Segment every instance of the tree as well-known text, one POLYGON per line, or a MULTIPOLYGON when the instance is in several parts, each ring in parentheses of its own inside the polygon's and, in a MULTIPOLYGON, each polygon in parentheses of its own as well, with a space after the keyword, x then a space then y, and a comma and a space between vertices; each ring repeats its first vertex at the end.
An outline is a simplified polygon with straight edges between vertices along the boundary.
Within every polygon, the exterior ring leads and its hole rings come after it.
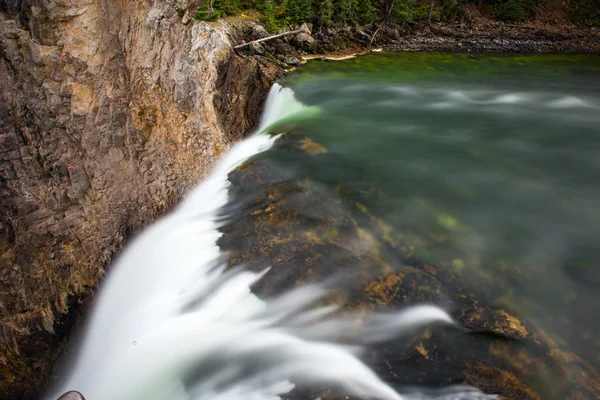
POLYGON ((275 32, 279 29, 279 25, 277 22, 275 15, 275 6, 272 0, 266 0, 263 5, 262 9, 263 15, 263 20, 265 28, 268 32, 275 32))
POLYGON ((336 3, 336 10, 334 21, 341 24, 352 25, 357 24, 356 16, 357 0, 338 0, 336 3))
POLYGON ((310 20, 313 14, 313 7, 312 0, 288 0, 285 15, 288 22, 292 24, 301 24, 305 22, 310 20))
POLYGON ((236 13, 240 11, 240 4, 239 0, 214 0, 214 9, 218 11, 223 15, 231 15, 236 13))
POLYGON ((334 7, 333 0, 323 0, 317 4, 318 6, 316 14, 318 21, 324 24, 329 24, 333 23, 334 7))
POLYGON ((357 10, 357 22, 363 24, 369 24, 375 22, 378 18, 377 14, 370 0, 357 0, 356 6, 357 10))
POLYGON ((413 20, 413 15, 415 4, 415 0, 394 0, 392 4, 392 11, 395 16, 409 22, 413 20))

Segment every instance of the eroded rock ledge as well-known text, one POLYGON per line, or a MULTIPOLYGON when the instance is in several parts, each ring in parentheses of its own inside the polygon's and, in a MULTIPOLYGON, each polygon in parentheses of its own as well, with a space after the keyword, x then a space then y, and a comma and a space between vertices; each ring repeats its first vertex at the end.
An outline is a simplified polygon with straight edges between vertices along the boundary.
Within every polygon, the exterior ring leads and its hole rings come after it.
POLYGON ((229 26, 223 22, 208 24, 190 21, 184 25, 170 1, 25 0, 0 2, 0 392, 8 398, 33 398, 46 381, 79 306, 91 296, 115 252, 132 233, 164 212, 208 172, 216 158, 253 128, 269 88, 281 71, 271 64, 257 58, 240 59, 231 49, 229 26))

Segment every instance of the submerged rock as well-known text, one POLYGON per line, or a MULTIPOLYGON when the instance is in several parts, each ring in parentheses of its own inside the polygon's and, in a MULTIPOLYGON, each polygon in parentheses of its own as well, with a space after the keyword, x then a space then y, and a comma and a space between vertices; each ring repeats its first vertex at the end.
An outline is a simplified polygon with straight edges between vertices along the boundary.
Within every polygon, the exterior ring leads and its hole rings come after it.
MULTIPOLYGON (((365 205, 354 202, 347 194, 358 188, 336 188, 336 193, 331 193, 307 179, 298 179, 275 167, 276 163, 259 158, 240 167, 229 174, 233 203, 245 205, 231 215, 231 222, 222 228, 224 234, 218 244, 231 254, 230 266, 246 265, 255 270, 273 267, 253 289, 260 296, 276 296, 291 288, 309 283, 326 281, 333 276, 350 278, 345 282, 355 282, 352 290, 342 285, 331 300, 343 300, 345 307, 339 312, 359 311, 360 315, 391 310, 413 304, 432 303, 447 308, 460 326, 434 328, 415 334, 410 341, 397 340, 370 347, 365 359, 381 377, 399 390, 408 385, 425 385, 437 387, 453 384, 469 384, 488 393, 499 394, 509 399, 600 399, 600 376, 595 369, 571 353, 565 352, 543 332, 511 311, 483 303, 485 287, 466 284, 452 268, 419 260, 384 221, 372 216, 365 205)), ((279 150, 291 157, 305 157, 314 159, 331 156, 320 145, 294 134, 288 134, 275 145, 279 150)), ((307 392, 300 387, 289 395, 289 399, 307 398, 308 394, 331 398, 333 392, 327 388, 317 392, 307 392)), ((360 191, 377 191, 367 186, 360 191)), ((363 322, 360 318, 356 323, 359 330, 363 322)))

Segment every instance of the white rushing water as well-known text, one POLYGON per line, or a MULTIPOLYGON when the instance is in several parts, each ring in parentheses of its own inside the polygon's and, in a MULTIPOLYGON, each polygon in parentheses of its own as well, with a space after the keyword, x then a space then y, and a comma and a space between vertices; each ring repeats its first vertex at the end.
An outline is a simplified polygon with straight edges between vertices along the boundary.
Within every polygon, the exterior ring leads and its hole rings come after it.
MULTIPOLYGON (((303 287, 274 300, 262 301, 255 297, 248 288, 264 274, 241 270, 224 272, 223 257, 216 243, 219 236, 217 220, 218 212, 228 201, 228 173, 249 157, 269 149, 277 138, 263 133, 268 126, 282 118, 301 117, 302 113, 315 112, 296 101, 291 90, 275 85, 269 96, 260 128, 256 134, 238 144, 218 163, 209 177, 202 183, 170 214, 148 228, 119 256, 100 292, 80 348, 68 375, 47 399, 54 399, 67 390, 79 390, 88 400, 243 399, 263 400, 276 399, 293 388, 295 383, 336 387, 360 397, 383 399, 403 399, 358 359, 360 344, 389 338, 413 328, 436 321, 451 323, 450 317, 441 309, 427 305, 410 308, 395 314, 373 316, 360 336, 347 338, 355 346, 335 344, 332 337, 353 331, 354 321, 327 318, 335 308, 307 309, 310 305, 327 294, 327 289, 317 285, 303 287)), ((450 399, 475 398, 481 393, 467 390, 438 397, 450 399)))

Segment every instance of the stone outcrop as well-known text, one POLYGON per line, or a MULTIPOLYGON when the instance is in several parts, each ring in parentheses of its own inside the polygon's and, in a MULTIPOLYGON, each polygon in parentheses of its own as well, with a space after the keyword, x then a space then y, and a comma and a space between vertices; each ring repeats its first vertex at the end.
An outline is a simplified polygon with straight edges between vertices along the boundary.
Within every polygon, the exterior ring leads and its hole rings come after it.
POLYGON ((166 210, 207 173, 217 157, 254 126, 263 100, 280 71, 262 59, 236 57, 229 41, 229 27, 224 22, 200 23, 187 18, 167 0, 130 1, 118 0, 1 0, 0 9, 0 392, 11 398, 33 398, 49 376, 52 365, 73 320, 74 311, 92 294, 115 252, 131 234, 166 210))

